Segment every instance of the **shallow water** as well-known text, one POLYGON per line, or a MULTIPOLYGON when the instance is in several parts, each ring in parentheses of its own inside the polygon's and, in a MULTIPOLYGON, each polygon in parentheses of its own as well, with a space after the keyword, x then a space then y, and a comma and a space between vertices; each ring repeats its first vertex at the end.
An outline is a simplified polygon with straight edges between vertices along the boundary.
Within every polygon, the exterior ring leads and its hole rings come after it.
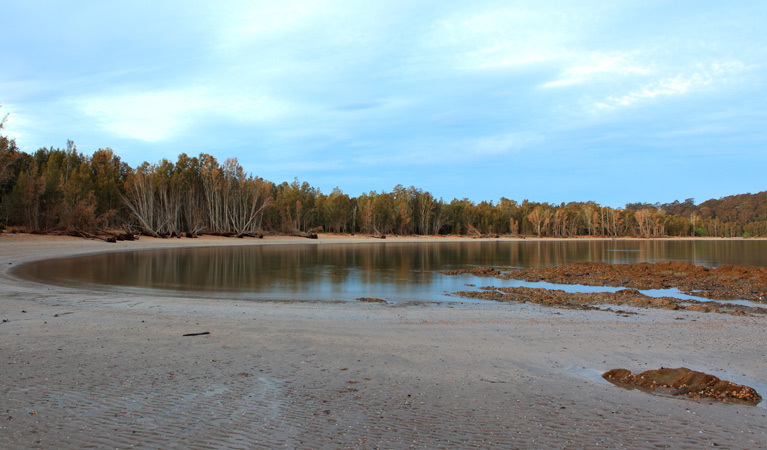
MULTIPOLYGON (((306 245, 213 247, 111 253, 38 262, 20 267, 16 273, 22 277, 59 285, 87 285, 91 287, 143 292, 159 290, 186 296, 259 300, 302 300, 349 301, 361 297, 374 297, 393 302, 415 301, 466 302, 471 300, 448 296, 452 292, 486 286, 506 287, 519 286, 554 288, 574 292, 612 291, 616 288, 549 284, 475 277, 471 275, 453 276, 442 275, 436 271, 471 266, 491 266, 507 272, 516 268, 543 267, 584 260, 614 263, 655 262, 665 260, 681 260, 704 266, 718 266, 727 264, 767 266, 767 240, 712 241, 680 241, 606 240, 602 241, 530 241, 437 243, 311 244, 306 245)), ((697 299, 672 290, 647 291, 647 295, 697 299)))

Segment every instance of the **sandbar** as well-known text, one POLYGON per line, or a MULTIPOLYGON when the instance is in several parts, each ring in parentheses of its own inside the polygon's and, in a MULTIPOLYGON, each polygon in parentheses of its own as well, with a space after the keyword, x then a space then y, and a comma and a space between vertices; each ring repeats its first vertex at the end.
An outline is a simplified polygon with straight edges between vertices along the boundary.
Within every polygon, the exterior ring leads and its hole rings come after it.
POLYGON ((2 234, 0 240, 0 443, 6 449, 155 448, 288 448, 311 449, 499 448, 508 449, 572 448, 690 449, 717 448, 759 449, 767 447, 767 407, 663 397, 617 388, 600 377, 603 372, 619 366, 637 372, 660 367, 689 367, 767 393, 767 329, 765 318, 657 309, 638 309, 625 317, 612 312, 555 309, 536 304, 498 303, 400 306, 366 302, 324 303, 256 302, 108 292, 81 287, 58 287, 15 278, 11 268, 28 261, 100 252, 187 246, 232 245, 276 245, 405 241, 352 237, 234 239, 230 238, 156 239, 111 243, 64 237, 2 234))

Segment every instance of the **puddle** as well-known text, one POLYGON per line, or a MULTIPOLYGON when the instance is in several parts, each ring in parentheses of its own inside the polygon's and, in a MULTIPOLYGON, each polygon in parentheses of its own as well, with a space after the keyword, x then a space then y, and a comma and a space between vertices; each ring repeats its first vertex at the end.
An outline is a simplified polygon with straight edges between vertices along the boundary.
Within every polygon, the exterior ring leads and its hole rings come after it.
POLYGON ((563 369, 568 372, 576 375, 598 384, 611 385, 611 383, 606 380, 601 376, 603 372, 594 368, 585 367, 579 366, 568 366, 563 369))

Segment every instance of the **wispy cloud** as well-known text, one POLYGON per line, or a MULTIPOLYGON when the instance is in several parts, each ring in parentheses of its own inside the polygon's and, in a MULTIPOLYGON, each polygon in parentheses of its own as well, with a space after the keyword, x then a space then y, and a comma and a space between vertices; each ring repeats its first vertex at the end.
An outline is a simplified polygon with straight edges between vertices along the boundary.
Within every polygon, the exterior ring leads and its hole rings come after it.
MULTIPOLYGON (((668 158, 652 151, 672 142, 676 153, 691 145, 683 133, 699 133, 694 148, 734 149, 764 163, 763 132, 767 60, 764 2, 744 2, 736 8, 724 3, 622 2, 552 0, 541 2, 478 0, 471 2, 448 0, 357 2, 353 0, 184 2, 178 0, 132 3, 83 0, 74 5, 52 2, 43 9, 31 2, 7 2, 5 30, 15 44, 0 47, 0 101, 12 115, 6 131, 27 151, 75 139, 86 152, 107 144, 138 162, 198 150, 253 163, 259 175, 277 181, 294 176, 355 182, 341 188, 347 191, 366 191, 365 179, 391 179, 390 186, 409 179, 444 190, 437 193, 487 199, 516 187, 532 185, 564 200, 574 200, 552 173, 588 174, 595 169, 610 174, 625 154, 641 150, 649 164, 668 158), (444 172, 459 173, 464 182, 459 193, 455 177, 445 177, 444 172), (599 148, 599 159, 581 156, 599 148), (509 167, 520 171, 509 178, 509 167)), ((620 191, 623 180, 616 174, 614 190, 592 190, 595 201, 620 191)), ((647 184, 647 199, 658 198, 647 184)))
POLYGON ((594 103, 591 110, 595 112, 623 107, 627 107, 666 97, 679 96, 703 91, 728 82, 730 76, 734 75, 743 70, 744 65, 736 60, 724 63, 716 62, 706 65, 700 65, 689 72, 657 79, 627 93, 609 96, 605 99, 594 103))
POLYGON ((247 122, 258 122, 277 118, 287 114, 291 107, 287 102, 263 97, 234 96, 223 93, 213 92, 205 88, 192 88, 190 89, 132 93, 117 95, 103 95, 74 100, 76 107, 102 129, 119 137, 151 142, 166 141, 177 137, 211 115, 227 117, 231 120, 247 122))
POLYGON ((141 140, 148 142, 157 142, 176 137, 185 127, 186 119, 191 111, 197 111, 206 106, 200 100, 200 92, 155 92, 130 95, 93 97, 76 101, 80 110, 103 129, 117 136, 141 140))
POLYGON ((612 82, 630 77, 651 75, 654 71, 649 65, 634 61, 634 52, 614 52, 605 54, 601 52, 589 52, 570 58, 576 61, 565 68, 557 79, 541 84, 545 88, 549 88, 570 86, 592 82, 598 82, 608 80, 612 82))
POLYGON ((13 104, 3 103, 0 109, 0 121, 7 119, 4 124, 2 133, 12 139, 16 139, 21 143, 25 137, 25 130, 29 128, 29 122, 20 108, 13 104))

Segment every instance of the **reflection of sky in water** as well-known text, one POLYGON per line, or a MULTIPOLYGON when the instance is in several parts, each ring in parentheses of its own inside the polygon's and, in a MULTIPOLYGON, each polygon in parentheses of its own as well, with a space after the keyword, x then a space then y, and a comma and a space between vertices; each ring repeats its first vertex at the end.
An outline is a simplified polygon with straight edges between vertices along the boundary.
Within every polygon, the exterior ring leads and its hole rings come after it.
MULTIPOLYGON (((143 293, 158 289, 176 291, 185 296, 275 300, 353 300, 359 297, 376 297, 395 302, 409 301, 468 302, 472 300, 448 296, 451 292, 477 289, 483 286, 509 287, 522 286, 559 289, 569 292, 609 292, 621 288, 533 283, 468 275, 450 276, 439 274, 438 270, 477 266, 490 266, 506 271, 521 267, 544 267, 586 260, 614 263, 653 262, 665 260, 682 260, 708 266, 731 264, 767 266, 767 241, 711 241, 579 240, 575 241, 534 241, 441 243, 398 243, 223 247, 143 251, 105 254, 60 260, 43 261, 22 267, 19 275, 56 284, 84 284, 143 293)), ((673 290, 644 291, 647 295, 692 298, 673 290)))

